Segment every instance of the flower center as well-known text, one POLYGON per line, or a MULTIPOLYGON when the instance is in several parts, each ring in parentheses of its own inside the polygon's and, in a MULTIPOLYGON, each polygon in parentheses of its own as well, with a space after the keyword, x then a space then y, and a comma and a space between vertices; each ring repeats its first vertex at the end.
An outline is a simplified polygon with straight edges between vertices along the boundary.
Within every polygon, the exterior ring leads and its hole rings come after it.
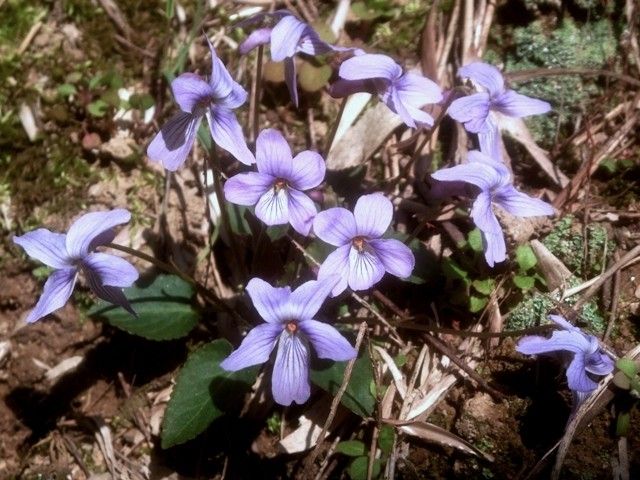
POLYGON ((293 334, 297 332, 298 328, 298 322, 294 320, 286 323, 285 327, 287 331, 291 334, 293 334))
POLYGON ((283 178, 279 178, 277 179, 276 179, 273 185, 273 190, 277 193, 281 190, 286 188, 288 186, 286 180, 282 179, 283 178))
POLYGON ((359 252, 362 253, 365 249, 366 243, 366 239, 361 236, 357 236, 353 238, 352 243, 353 247, 359 252))

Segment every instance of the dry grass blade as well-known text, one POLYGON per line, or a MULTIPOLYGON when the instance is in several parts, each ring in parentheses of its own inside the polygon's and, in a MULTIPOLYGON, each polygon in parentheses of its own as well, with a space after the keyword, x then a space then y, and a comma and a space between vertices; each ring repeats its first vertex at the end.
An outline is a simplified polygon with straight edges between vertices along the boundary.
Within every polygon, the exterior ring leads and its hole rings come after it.
POLYGON ((367 110, 359 119, 344 135, 340 140, 334 143, 327 157, 326 165, 329 170, 341 170, 360 165, 373 155, 376 151, 402 122, 399 116, 393 113, 384 103, 380 102, 373 107, 367 110))
POLYGON ((539 268, 546 281, 549 291, 554 291, 565 286, 572 275, 571 271, 541 242, 537 240, 532 240, 530 244, 538 262, 539 268))
POLYGON ((465 440, 450 432, 442 428, 430 423, 422 421, 403 421, 392 419, 382 419, 382 422, 393 426, 403 433, 419 438, 428 442, 432 442, 441 445, 455 448, 464 452, 484 459, 490 462, 494 462, 494 457, 481 451, 465 440))
POLYGON ((558 169, 549 158, 546 151, 538 146, 522 119, 498 115, 498 122, 500 129, 505 131, 526 149, 547 176, 559 186, 564 187, 569 184, 569 178, 558 169))
POLYGON ((374 350, 379 354, 384 362, 387 366, 397 388, 403 400, 405 399, 407 392, 407 386, 404 378, 402 374, 395 363, 393 359, 386 350, 379 346, 374 346, 374 350))

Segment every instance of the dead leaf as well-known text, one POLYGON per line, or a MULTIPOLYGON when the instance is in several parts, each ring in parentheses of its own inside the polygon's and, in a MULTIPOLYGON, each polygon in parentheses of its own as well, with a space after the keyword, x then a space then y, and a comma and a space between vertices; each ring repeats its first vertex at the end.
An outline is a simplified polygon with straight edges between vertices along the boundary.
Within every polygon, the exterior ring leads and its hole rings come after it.
POLYGON ((450 432, 440 427, 430 423, 421 421, 415 421, 405 422, 393 419, 383 419, 382 422, 394 426, 400 431, 406 434, 419 438, 423 440, 458 449, 464 452, 484 459, 490 462, 494 462, 494 456, 483 452, 478 449, 465 440, 450 432))

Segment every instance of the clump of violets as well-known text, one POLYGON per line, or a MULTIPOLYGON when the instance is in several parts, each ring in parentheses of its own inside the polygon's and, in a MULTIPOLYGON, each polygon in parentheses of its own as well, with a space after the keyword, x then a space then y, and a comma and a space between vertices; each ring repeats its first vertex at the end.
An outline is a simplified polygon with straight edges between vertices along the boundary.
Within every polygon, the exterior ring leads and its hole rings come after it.
POLYGON ((13 238, 14 243, 22 247, 29 256, 54 269, 44 286, 43 292, 35 307, 26 318, 27 322, 32 323, 64 306, 72 294, 78 273, 83 273, 91 290, 100 298, 120 306, 135 316, 135 313, 123 293, 121 288, 130 286, 138 279, 138 273, 133 265, 121 258, 116 256, 94 251, 97 247, 110 243, 115 236, 114 227, 128 222, 132 215, 125 209, 116 209, 111 211, 86 213, 73 223, 66 234, 52 232, 44 228, 37 229, 13 238))
POLYGON ((485 258, 489 266, 493 267, 495 263, 503 262, 506 258, 506 245, 501 227, 493 211, 494 204, 502 208, 514 216, 523 217, 554 215, 554 210, 551 205, 539 199, 531 197, 515 189, 512 183, 511 175, 507 167, 501 162, 496 161, 479 151, 469 151, 468 156, 468 163, 459 165, 434 172, 431 176, 438 181, 453 182, 465 182, 473 185, 479 189, 470 213, 472 219, 481 232, 484 246, 485 258))
POLYGON ((254 327, 246 336, 239 347, 220 364, 222 368, 229 371, 235 371, 266 362, 277 343, 277 349, 272 378, 272 392, 275 401, 282 405, 289 405, 294 402, 300 404, 306 402, 310 395, 309 369, 310 351, 308 347, 312 346, 319 358, 343 361, 355 358, 357 352, 341 334, 332 326, 318 321, 313 318, 319 310, 335 283, 336 278, 329 278, 322 281, 308 281, 293 291, 288 287, 277 288, 258 278, 253 278, 248 283, 246 289, 257 311, 266 323, 254 327))
POLYGON ((330 92, 333 97, 343 97, 359 91, 365 91, 376 94, 392 111, 399 115, 404 123, 410 127, 415 128, 419 126, 432 126, 435 120, 420 108, 430 104, 434 104, 442 101, 442 92, 439 86, 426 77, 413 73, 403 71, 402 67, 391 58, 385 55, 377 54, 362 54, 353 57, 343 62, 340 67, 339 72, 340 79, 331 86, 330 92))
POLYGON ((305 236, 309 234, 313 219, 317 212, 315 204, 303 191, 317 187, 324 179, 326 169, 324 160, 317 152, 309 151, 300 152, 294 158, 289 146, 281 133, 273 129, 266 129, 261 131, 256 141, 256 152, 257 172, 240 173, 230 178, 224 185, 224 192, 227 200, 236 204, 250 206, 255 205, 255 215, 267 225, 278 225, 290 223, 297 232, 305 236))
POLYGON ((319 268, 318 277, 321 280, 337 275, 339 279, 331 291, 333 296, 339 295, 349 286, 353 291, 365 290, 380 282, 386 271, 402 279, 410 276, 415 265, 414 255, 408 247, 398 240, 381 238, 391 224, 393 213, 393 205, 382 193, 375 193, 361 196, 356 203, 353 213, 343 208, 332 208, 318 213, 313 224, 314 233, 322 240, 338 248, 328 256, 319 268))
POLYGON ((299 20, 287 10, 281 10, 271 13, 259 13, 244 21, 239 23, 237 27, 243 27, 254 24, 261 24, 266 26, 254 30, 240 46, 239 50, 242 55, 261 45, 270 44, 271 58, 274 62, 284 61, 285 73, 285 81, 294 105, 298 108, 299 100, 296 79, 296 69, 294 56, 300 53, 312 56, 324 55, 331 52, 346 50, 341 48, 333 46, 322 40, 314 29, 306 23, 299 20))
POLYGON ((491 112, 496 112, 507 116, 519 118, 534 115, 548 113, 551 109, 551 105, 547 102, 520 94, 505 87, 504 79, 500 71, 494 66, 481 62, 474 62, 459 68, 458 76, 469 79, 479 91, 453 101, 447 112, 452 118, 464 124, 465 129, 469 132, 478 134, 481 152, 498 159, 501 154, 498 143, 499 133, 497 124, 491 112))
POLYGON ((557 315, 548 315, 550 319, 563 329, 553 332, 550 338, 539 336, 525 336, 517 343, 516 350, 525 355, 551 354, 568 354, 570 358, 566 372, 568 386, 576 395, 580 401, 597 388, 597 377, 607 375, 613 371, 614 363, 612 359, 600 349, 598 339, 592 335, 585 334, 580 328, 571 325, 564 317, 557 315))
POLYGON ((153 161, 161 162, 167 170, 174 171, 183 165, 194 143, 202 118, 206 116, 213 141, 241 162, 248 165, 255 163, 254 156, 247 147, 242 129, 233 111, 245 103, 248 93, 231 76, 207 39, 212 58, 212 71, 208 82, 195 73, 184 73, 172 81, 171 85, 175 100, 181 111, 174 115, 161 129, 148 146, 147 155, 153 161))

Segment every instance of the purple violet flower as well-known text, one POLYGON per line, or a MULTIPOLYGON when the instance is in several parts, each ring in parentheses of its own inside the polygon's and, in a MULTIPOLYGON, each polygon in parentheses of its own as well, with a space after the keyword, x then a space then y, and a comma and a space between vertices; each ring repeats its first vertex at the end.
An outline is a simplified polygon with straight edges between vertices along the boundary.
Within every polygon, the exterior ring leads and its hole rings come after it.
POLYGON ((479 151, 469 151, 468 156, 469 163, 459 165, 434 172, 431 176, 438 181, 459 182, 467 182, 479 188, 480 192, 474 201, 470 214, 475 224, 481 231, 484 245, 486 261, 490 267, 506 259, 506 246, 503 233, 499 223, 492 209, 492 204, 496 204, 514 216, 527 217, 550 215, 555 213, 553 207, 540 199, 533 198, 515 189, 512 183, 510 172, 504 164, 496 161, 479 151))
POLYGON ((55 233, 43 228, 37 229, 13 238, 14 243, 22 247, 28 255, 55 269, 45 284, 43 292, 35 307, 26 318, 27 323, 34 322, 65 305, 72 293, 78 272, 83 271, 90 288, 99 298, 118 305, 127 310, 131 315, 136 315, 120 288, 131 286, 138 279, 138 272, 130 263, 120 257, 99 252, 92 252, 97 247, 110 243, 115 236, 114 226, 129 222, 131 215, 126 209, 116 209, 110 211, 94 212, 83 215, 71 225, 67 234, 55 233))
POLYGON ((315 234, 324 241, 338 248, 328 256, 319 269, 318 278, 322 280, 333 275, 338 275, 340 279, 332 290, 332 296, 337 296, 349 286, 353 291, 366 290, 381 280, 386 271, 400 278, 406 278, 410 276, 415 265, 414 255, 408 247, 398 240, 380 238, 390 226, 393 214, 393 205, 381 192, 361 196, 356 203, 353 213, 343 208, 332 208, 318 213, 313 224, 315 234))
POLYGON ((580 396, 580 394, 590 393, 597 388, 597 383, 589 375, 603 376, 612 372, 614 367, 614 361, 599 348, 598 338, 585 334, 581 329, 572 325, 560 315, 549 315, 550 319, 560 326, 563 330, 554 331, 550 338, 538 336, 525 336, 518 343, 516 350, 522 354, 533 355, 556 352, 567 352, 573 355, 567 369, 566 374, 569 388, 580 396))
POLYGON ((207 38, 212 57, 212 73, 208 82, 197 74, 185 73, 173 80, 171 85, 175 100, 181 111, 168 120, 148 146, 147 155, 153 161, 161 162, 167 170, 174 171, 183 165, 193 145, 202 117, 206 115, 213 141, 241 162, 248 165, 255 163, 254 157, 247 147, 242 129, 233 111, 245 103, 248 94, 239 84, 234 81, 222 62, 217 56, 213 47, 207 38))
POLYGON ((341 78, 330 87, 330 94, 335 97, 343 97, 356 92, 366 91, 377 94, 381 100, 394 112, 400 116, 404 123, 410 127, 414 128, 418 125, 432 126, 434 122, 433 117, 420 109, 426 105, 437 103, 442 100, 442 92, 438 85, 429 79, 415 73, 403 72, 402 68, 390 57, 379 54, 360 54, 342 62, 338 73, 341 78))
POLYGON ((491 112, 498 112, 504 115, 517 118, 546 113, 551 110, 551 105, 547 102, 520 94, 512 90, 505 88, 504 79, 500 71, 494 66, 481 62, 474 62, 459 68, 458 75, 463 78, 469 78, 480 92, 468 95, 453 101, 447 112, 452 118, 464 124, 467 131, 478 134, 480 150, 493 158, 500 158, 501 154, 498 136, 499 132, 497 124, 492 117, 491 112))
POLYGON ((286 10, 281 10, 271 13, 260 13, 238 24, 238 28, 258 23, 268 25, 254 30, 240 46, 239 50, 241 54, 245 54, 259 46, 270 43, 271 57, 272 61, 277 62, 284 61, 285 71, 285 80, 293 103, 297 108, 299 101, 296 80, 296 69, 294 56, 299 53, 315 56, 337 51, 344 51, 348 49, 333 46, 322 40, 314 29, 306 23, 299 20, 292 14, 286 10), (268 26, 274 22, 278 22, 273 26, 268 26))
POLYGON ((272 392, 275 401, 282 405, 289 405, 293 402, 301 404, 307 401, 310 395, 309 370, 309 344, 313 346, 319 358, 343 361, 355 358, 357 352, 341 334, 332 326, 313 319, 335 283, 336 278, 330 278, 323 281, 308 281, 292 292, 289 287, 277 288, 258 278, 254 278, 249 281, 246 289, 257 311, 266 322, 253 328, 246 336, 239 347, 220 364, 222 368, 229 371, 234 371, 266 362, 276 344, 278 345, 272 378, 272 392))
POLYGON ((291 149, 280 132, 273 129, 266 129, 261 131, 256 141, 256 158, 258 172, 240 173, 230 178, 224 185, 225 198, 230 202, 241 205, 255 205, 255 215, 267 225, 278 225, 290 223, 295 230, 305 236, 309 234, 313 219, 317 212, 314 202, 302 191, 311 189, 317 186, 323 181, 326 169, 324 160, 318 153, 311 151, 303 151, 292 157, 291 149))

